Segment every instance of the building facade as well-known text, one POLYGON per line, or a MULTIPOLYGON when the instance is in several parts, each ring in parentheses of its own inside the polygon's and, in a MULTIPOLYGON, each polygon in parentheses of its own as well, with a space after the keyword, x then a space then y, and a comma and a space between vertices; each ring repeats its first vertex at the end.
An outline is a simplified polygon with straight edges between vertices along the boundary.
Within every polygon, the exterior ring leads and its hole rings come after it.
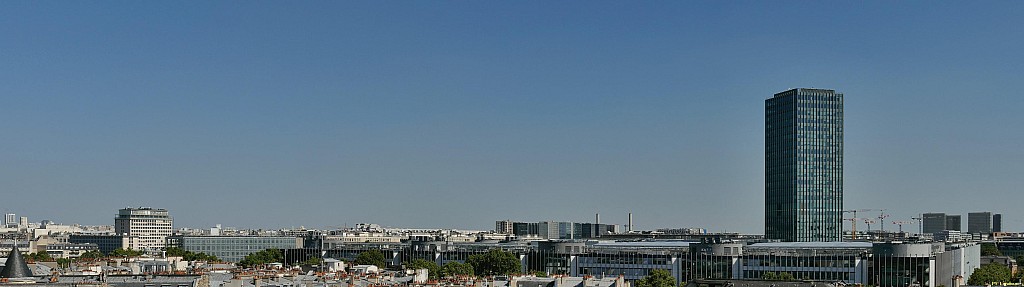
POLYGON ((117 249, 126 249, 130 247, 132 242, 140 239, 134 238, 122 235, 102 235, 80 234, 72 234, 68 236, 68 242, 76 244, 93 244, 97 245, 99 251, 104 254, 108 254, 117 249))
POLYGON ((167 238, 168 245, 179 247, 185 250, 193 252, 199 252, 215 256, 222 260, 232 262, 239 262, 247 255, 268 249, 294 249, 303 247, 303 239, 298 237, 282 236, 190 236, 178 235, 167 238))
POLYGON ((791 278, 788 280, 812 280, 820 282, 842 282, 849 285, 870 285, 882 287, 905 287, 909 286, 930 287, 963 285, 974 270, 980 266, 980 245, 976 243, 950 243, 932 242, 910 243, 888 242, 748 242, 722 240, 706 240, 699 242, 680 240, 631 241, 565 240, 548 240, 524 244, 512 242, 484 244, 476 243, 429 242, 434 248, 418 243, 378 244, 358 243, 327 249, 306 248, 295 250, 285 250, 285 262, 296 262, 323 255, 328 258, 352 260, 366 250, 380 250, 385 256, 386 266, 398 266, 415 259, 431 260, 441 266, 453 262, 463 262, 473 255, 485 253, 492 249, 501 249, 514 254, 520 261, 520 273, 542 272, 553 275, 588 276, 597 278, 619 276, 625 280, 635 282, 644 278, 654 270, 667 270, 676 280, 676 286, 684 282, 696 282, 699 286, 701 280, 749 280, 791 278))
POLYGON ((157 249, 165 247, 166 237, 172 235, 173 229, 173 220, 166 209, 157 209, 146 207, 139 208, 128 208, 120 209, 115 218, 115 233, 119 235, 139 238, 129 243, 129 248, 137 250, 152 249, 157 249))
POLYGON ((617 225, 611 224, 548 221, 540 222, 519 222, 508 220, 496 221, 495 232, 515 235, 521 238, 531 237, 535 237, 543 239, 583 239, 598 238, 606 235, 618 233, 619 229, 617 225))
POLYGON ((961 215, 946 215, 946 230, 949 230, 962 231, 962 219, 961 215))
POLYGON ((972 212, 968 214, 968 228, 967 232, 971 234, 987 234, 992 233, 993 229, 992 222, 992 212, 972 212))
POLYGON ((924 213, 922 216, 922 232, 926 234, 932 234, 946 230, 946 213, 924 213))
POLYGON ((496 233, 509 234, 513 234, 514 230, 513 221, 509 220, 502 220, 500 221, 496 221, 495 231, 496 233))
POLYGON ((16 214, 10 213, 6 214, 5 213, 4 226, 6 228, 17 228, 18 224, 16 214))
POLYGON ((831 90, 798 88, 779 93, 766 100, 766 172, 765 233, 767 238, 788 241, 842 241, 843 177, 843 94, 831 90))

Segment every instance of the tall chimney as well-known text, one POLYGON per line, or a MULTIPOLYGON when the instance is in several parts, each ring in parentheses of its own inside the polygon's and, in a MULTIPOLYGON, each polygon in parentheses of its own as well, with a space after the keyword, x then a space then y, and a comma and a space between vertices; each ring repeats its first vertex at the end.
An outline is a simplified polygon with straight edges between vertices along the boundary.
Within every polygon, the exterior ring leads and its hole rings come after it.
POLYGON ((595 216, 595 224, 600 224, 600 215, 598 212, 595 216))

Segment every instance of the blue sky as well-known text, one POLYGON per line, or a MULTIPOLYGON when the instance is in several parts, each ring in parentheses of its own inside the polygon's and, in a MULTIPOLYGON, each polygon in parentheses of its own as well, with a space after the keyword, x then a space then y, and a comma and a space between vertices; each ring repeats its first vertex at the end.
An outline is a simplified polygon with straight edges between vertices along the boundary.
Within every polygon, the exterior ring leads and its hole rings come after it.
POLYGON ((496 219, 590 221, 597 212, 608 223, 623 223, 631 210, 639 228, 705 227, 715 231, 763 232, 763 99, 792 87, 830 88, 846 94, 846 207, 890 210, 892 220, 906 220, 920 212, 963 213, 985 209, 1004 214, 1007 229, 1024 230, 1019 209, 1024 161, 1020 85, 1024 71, 1024 23, 1019 2, 689 2, 456 2, 338 2, 170 2, 5 2, 0 5, 0 142, 0 210, 64 223, 111 224, 116 209, 130 205, 170 208, 178 226, 323 227, 369 222, 390 226, 492 228, 496 219))

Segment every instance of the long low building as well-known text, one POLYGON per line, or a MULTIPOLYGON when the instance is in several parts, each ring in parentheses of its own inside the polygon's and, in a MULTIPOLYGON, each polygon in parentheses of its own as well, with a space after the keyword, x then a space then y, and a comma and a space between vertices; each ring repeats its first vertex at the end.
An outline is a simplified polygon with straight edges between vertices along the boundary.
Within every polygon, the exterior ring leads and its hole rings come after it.
POLYGON ((294 249, 303 247, 303 238, 299 237, 281 236, 193 236, 180 235, 167 237, 167 245, 181 248, 188 251, 207 254, 215 256, 222 260, 230 262, 238 262, 245 258, 247 255, 268 249, 294 249))
POLYGON ((779 242, 757 243, 733 242, 697 242, 674 240, 646 241, 545 240, 528 243, 475 244, 457 243, 368 243, 347 245, 321 250, 313 248, 286 250, 285 256, 289 262, 300 261, 327 253, 327 257, 351 260, 363 250, 382 250, 388 265, 397 266, 414 259, 423 259, 433 261, 440 265, 464 260, 470 256, 496 248, 515 253, 520 260, 523 274, 531 274, 536 272, 574 276, 621 276, 630 281, 640 280, 655 269, 668 270, 679 283, 705 279, 724 280, 809 280, 819 282, 842 282, 846 284, 903 287, 910 285, 928 287, 963 285, 974 270, 980 266, 980 245, 973 243, 950 244, 939 242, 908 243, 894 242, 779 242))
POLYGON ((96 235, 92 234, 71 234, 68 238, 68 243, 83 244, 96 244, 100 252, 104 254, 108 254, 117 249, 128 249, 132 242, 139 239, 124 235, 104 235, 100 234, 96 235))
POLYGON ((789 278, 799 280, 811 280, 882 286, 956 286, 963 285, 976 268, 980 267, 980 245, 973 243, 948 244, 939 242, 916 243, 820 242, 782 242, 776 243, 759 243, 748 245, 730 243, 710 244, 696 244, 691 247, 691 279, 772 279, 789 278))

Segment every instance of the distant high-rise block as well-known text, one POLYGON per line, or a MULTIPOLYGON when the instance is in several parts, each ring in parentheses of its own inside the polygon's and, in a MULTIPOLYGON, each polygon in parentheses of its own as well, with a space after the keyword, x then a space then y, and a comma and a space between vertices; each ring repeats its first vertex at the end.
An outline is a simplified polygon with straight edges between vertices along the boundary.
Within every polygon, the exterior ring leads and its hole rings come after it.
POLYGON ((162 248, 166 245, 165 241, 167 236, 172 235, 173 227, 173 220, 166 209, 157 209, 146 207, 139 208, 128 208, 120 209, 115 218, 115 233, 137 239, 129 243, 129 247, 136 250, 145 249, 162 248))
POLYGON ((765 233, 768 238, 786 241, 842 241, 843 177, 843 140, 844 134, 843 95, 832 90, 799 88, 778 93, 766 101, 766 170, 765 233))
POLYGON ((992 227, 993 225, 992 231, 995 232, 1003 232, 1002 228, 1001 227, 1001 214, 994 214, 992 218, 992 227))
POLYGON ((968 233, 975 234, 987 234, 992 232, 992 212, 972 212, 968 214, 968 233))
POLYGON ((4 226, 7 228, 17 228, 18 223, 17 220, 16 214, 12 213, 7 213, 9 214, 5 214, 4 226))
POLYGON ((946 230, 951 230, 962 231, 962 224, 961 215, 946 215, 946 230))
POLYGON ((508 220, 499 220, 501 221, 496 221, 495 231, 496 233, 509 234, 513 234, 514 229, 513 222, 514 221, 508 220))
POLYGON ((932 234, 946 230, 946 213, 925 213, 922 217, 922 228, 922 232, 926 234, 932 234))

